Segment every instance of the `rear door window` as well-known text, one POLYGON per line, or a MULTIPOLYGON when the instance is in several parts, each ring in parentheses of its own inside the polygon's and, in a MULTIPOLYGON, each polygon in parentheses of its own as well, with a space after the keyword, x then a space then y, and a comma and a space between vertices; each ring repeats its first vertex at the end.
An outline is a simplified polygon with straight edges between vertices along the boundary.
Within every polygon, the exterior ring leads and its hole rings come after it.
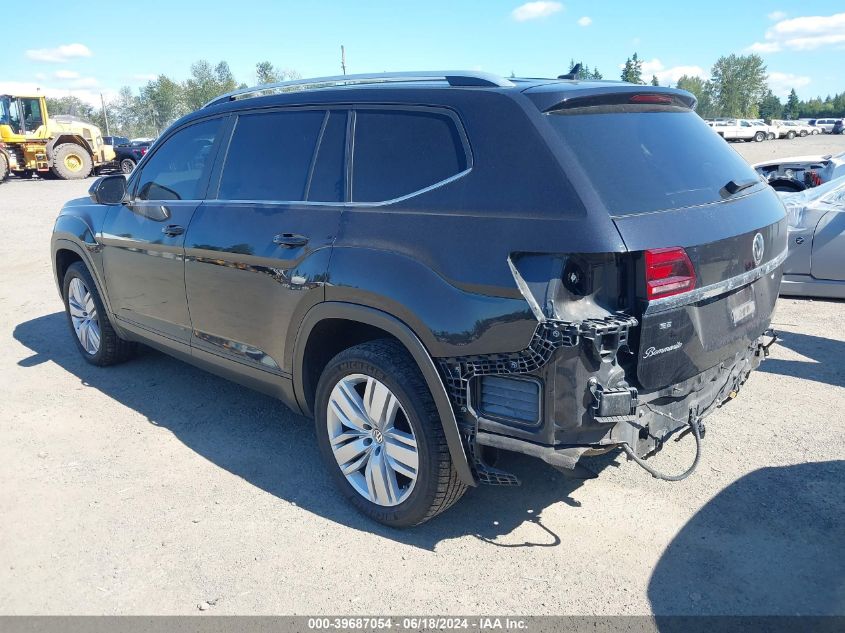
POLYGON ((325 110, 292 110, 252 114, 246 114, 239 116, 228 151, 220 183, 218 198, 228 200, 305 201, 306 188, 318 140, 326 115, 325 110))
POLYGON ((346 145, 347 112, 332 110, 329 115, 322 132, 306 197, 307 201, 324 202, 344 202, 345 196, 346 145))
MULTIPOLYGON (((546 115, 551 125, 579 163, 611 215, 618 216, 699 205, 722 200, 724 195, 723 189, 731 179, 737 182, 758 178, 753 169, 693 111, 670 109, 658 111, 621 111, 609 109, 599 113, 584 113, 585 107, 580 112, 570 111, 553 112, 546 115)), ((714 127, 718 129, 724 124, 718 121, 714 127)))
POLYGON ((463 142, 454 120, 444 113, 418 110, 359 110, 356 114, 353 163, 352 200, 356 202, 384 202, 407 196, 448 179, 467 169, 468 161, 463 142))

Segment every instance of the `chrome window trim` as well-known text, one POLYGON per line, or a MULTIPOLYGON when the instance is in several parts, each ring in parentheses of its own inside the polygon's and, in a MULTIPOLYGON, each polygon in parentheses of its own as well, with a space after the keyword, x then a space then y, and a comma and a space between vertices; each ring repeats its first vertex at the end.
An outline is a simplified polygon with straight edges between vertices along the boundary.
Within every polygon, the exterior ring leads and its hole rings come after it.
POLYGON ((774 271, 784 262, 788 254, 788 247, 780 254, 761 266, 731 278, 693 290, 693 291, 651 301, 644 312, 646 316, 657 314, 673 309, 698 302, 730 291, 750 283, 774 271))

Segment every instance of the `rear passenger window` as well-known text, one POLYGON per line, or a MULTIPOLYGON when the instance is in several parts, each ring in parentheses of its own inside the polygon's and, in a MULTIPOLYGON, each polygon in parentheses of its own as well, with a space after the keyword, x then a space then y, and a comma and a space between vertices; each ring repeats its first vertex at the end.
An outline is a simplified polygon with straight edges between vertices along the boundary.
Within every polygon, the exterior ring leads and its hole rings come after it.
POLYGON ((447 115, 418 111, 361 110, 356 113, 353 167, 352 200, 359 202, 376 202, 387 201, 408 195, 433 185, 458 174, 467 168, 467 157, 454 121, 447 115))
POLYGON ((327 122, 323 130, 307 195, 307 200, 321 202, 342 202, 345 198, 344 192, 347 113, 343 111, 331 111, 327 122))
POLYGON ((228 151, 217 198, 231 200, 301 201, 305 199, 306 186, 318 139, 326 113, 319 110, 306 110, 241 115, 238 119, 228 151))

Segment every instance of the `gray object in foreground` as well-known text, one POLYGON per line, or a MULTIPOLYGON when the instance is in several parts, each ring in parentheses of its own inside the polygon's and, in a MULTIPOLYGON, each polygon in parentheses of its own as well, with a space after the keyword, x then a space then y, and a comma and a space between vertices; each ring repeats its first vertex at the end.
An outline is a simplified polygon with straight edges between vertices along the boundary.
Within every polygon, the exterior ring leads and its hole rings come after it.
POLYGON ((785 194, 782 199, 788 211, 789 255, 785 265, 780 294, 832 298, 845 298, 845 176, 819 186, 801 192, 785 194))

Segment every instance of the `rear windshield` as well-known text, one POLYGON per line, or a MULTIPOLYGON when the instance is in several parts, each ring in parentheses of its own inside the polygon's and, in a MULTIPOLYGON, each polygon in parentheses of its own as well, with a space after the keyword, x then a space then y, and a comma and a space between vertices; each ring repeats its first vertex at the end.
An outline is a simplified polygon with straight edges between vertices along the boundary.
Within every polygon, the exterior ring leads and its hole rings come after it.
POLYGON ((578 110, 555 112, 545 115, 579 162, 611 215, 619 216, 705 204, 723 199, 723 189, 729 181, 746 181, 757 177, 752 168, 694 112, 689 110, 631 111, 622 112, 605 109, 597 113, 585 113, 585 107, 578 110))

